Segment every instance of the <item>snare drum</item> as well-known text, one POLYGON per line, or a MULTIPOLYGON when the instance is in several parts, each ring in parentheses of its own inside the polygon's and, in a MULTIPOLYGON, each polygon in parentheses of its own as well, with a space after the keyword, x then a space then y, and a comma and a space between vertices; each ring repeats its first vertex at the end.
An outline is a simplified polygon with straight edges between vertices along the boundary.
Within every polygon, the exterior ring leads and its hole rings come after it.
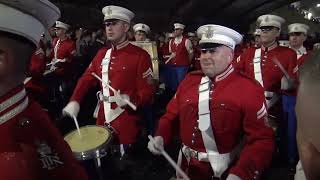
POLYGON ((80 128, 80 131, 81 135, 80 137, 77 130, 75 130, 67 134, 64 138, 64 139, 69 145, 77 160, 82 160, 99 159, 103 157, 107 154, 107 150, 109 145, 112 138, 112 134, 110 130, 108 128, 101 126, 91 125, 87 125, 89 126, 84 126, 80 128))

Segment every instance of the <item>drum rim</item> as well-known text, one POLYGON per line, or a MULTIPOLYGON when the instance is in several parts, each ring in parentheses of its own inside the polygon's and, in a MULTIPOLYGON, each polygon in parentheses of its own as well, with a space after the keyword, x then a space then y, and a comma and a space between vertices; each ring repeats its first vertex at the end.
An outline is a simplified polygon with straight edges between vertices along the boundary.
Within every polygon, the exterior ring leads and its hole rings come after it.
MULTIPOLYGON (((80 129, 86 127, 100 127, 106 129, 110 134, 109 138, 103 143, 95 148, 86 151, 80 152, 76 152, 72 151, 72 150, 68 142, 65 140, 69 146, 73 154, 75 155, 76 159, 81 160, 85 160, 97 158, 96 153, 97 151, 102 152, 100 151, 105 150, 106 147, 110 145, 110 141, 113 139, 112 132, 109 128, 104 126, 98 125, 86 125, 81 127, 80 128, 80 129)), ((63 136, 65 137, 74 132, 74 130, 63 136)))

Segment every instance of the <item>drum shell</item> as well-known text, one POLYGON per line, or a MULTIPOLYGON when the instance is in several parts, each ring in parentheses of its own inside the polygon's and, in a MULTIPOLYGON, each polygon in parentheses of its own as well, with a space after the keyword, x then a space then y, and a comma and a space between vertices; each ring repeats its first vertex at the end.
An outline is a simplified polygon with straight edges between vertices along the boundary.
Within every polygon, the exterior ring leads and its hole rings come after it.
MULTIPOLYGON (((95 148, 87 150, 88 151, 78 152, 73 152, 74 155, 76 159, 81 161, 94 159, 101 158, 102 158, 107 155, 107 152, 113 138, 112 137, 112 131, 106 127, 102 126, 94 125, 87 125, 80 128, 89 127, 101 127, 105 129, 109 132, 110 135, 108 139, 102 144, 95 148)), ((71 132, 66 135, 67 137, 68 135, 73 132, 71 132)))

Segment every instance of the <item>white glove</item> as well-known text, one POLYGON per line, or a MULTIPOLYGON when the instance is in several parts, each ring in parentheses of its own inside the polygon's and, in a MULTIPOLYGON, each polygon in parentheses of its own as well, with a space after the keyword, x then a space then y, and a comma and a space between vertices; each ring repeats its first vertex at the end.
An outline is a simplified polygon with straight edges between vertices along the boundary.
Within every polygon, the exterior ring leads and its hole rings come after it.
POLYGON ((233 174, 229 174, 226 180, 241 180, 241 178, 233 174))
POLYGON ((79 103, 75 101, 72 101, 70 102, 66 105, 62 111, 63 116, 68 116, 72 118, 75 117, 77 117, 78 113, 79 113, 80 107, 79 103))
POLYGON ((155 155, 159 155, 161 154, 161 150, 165 149, 164 148, 164 142, 163 137, 159 136, 157 136, 153 138, 153 142, 151 139, 148 143, 148 148, 151 153, 155 155))
POLYGON ((281 82, 281 89, 284 90, 291 90, 295 88, 295 83, 294 79, 287 79, 286 77, 282 77, 281 82))
POLYGON ((126 94, 121 94, 119 89, 115 95, 116 101, 116 103, 119 107, 123 107, 127 105, 128 104, 127 101, 130 101, 130 97, 126 94))

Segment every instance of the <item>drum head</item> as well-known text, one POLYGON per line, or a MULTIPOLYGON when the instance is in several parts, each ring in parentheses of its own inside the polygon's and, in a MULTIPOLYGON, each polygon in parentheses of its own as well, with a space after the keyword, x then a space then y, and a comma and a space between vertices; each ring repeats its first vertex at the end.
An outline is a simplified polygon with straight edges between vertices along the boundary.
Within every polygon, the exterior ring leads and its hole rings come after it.
POLYGON ((81 153, 90 151, 95 150, 107 145, 111 139, 111 134, 110 130, 104 127, 100 126, 91 125, 89 126, 84 126, 80 128, 81 136, 81 138, 79 135, 77 130, 75 130, 71 132, 64 137, 64 139, 69 145, 71 149, 74 153, 81 153))

